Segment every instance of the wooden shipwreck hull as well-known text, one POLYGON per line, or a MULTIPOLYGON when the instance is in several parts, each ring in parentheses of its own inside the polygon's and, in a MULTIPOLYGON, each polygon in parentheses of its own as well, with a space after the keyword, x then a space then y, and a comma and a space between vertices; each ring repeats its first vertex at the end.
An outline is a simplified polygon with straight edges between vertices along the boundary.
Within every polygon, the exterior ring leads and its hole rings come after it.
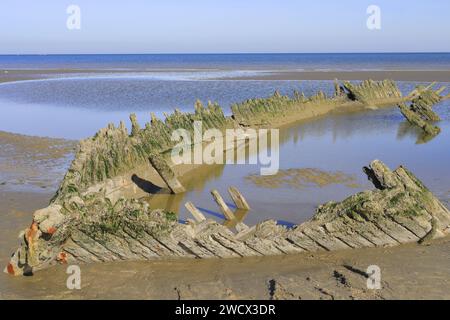
POLYGON ((213 220, 201 218, 184 224, 179 223, 175 214, 158 209, 152 211, 147 203, 136 200, 121 200, 113 204, 106 198, 95 194, 83 197, 74 197, 63 206, 55 204, 34 214, 32 226, 24 231, 21 247, 16 251, 6 269, 11 274, 29 274, 57 263, 85 263, 128 260, 149 260, 183 258, 222 258, 275 255, 381 246, 394 246, 402 243, 421 242, 444 236, 450 232, 450 211, 404 166, 392 171, 377 159, 364 170, 377 189, 356 194, 339 203, 330 202, 319 207, 311 220, 289 229, 269 220, 250 227, 240 223, 237 233, 213 220))
POLYGON ((152 116, 151 122, 141 129, 134 115, 131 116, 132 128, 130 135, 122 122, 117 129, 113 124, 99 131, 94 137, 81 141, 73 162, 49 206, 34 213, 31 226, 20 234, 21 244, 4 271, 14 275, 29 274, 57 263, 82 263, 124 260, 144 260, 174 258, 240 257, 245 256, 286 254, 307 251, 330 250, 391 245, 408 242, 423 241, 445 235, 449 231, 450 213, 419 180, 403 167, 391 171, 379 161, 374 161, 365 171, 377 189, 359 193, 339 203, 328 203, 320 207, 312 219, 292 229, 277 225, 276 221, 270 220, 251 227, 238 223, 236 233, 229 228, 214 221, 202 218, 183 224, 179 223, 175 214, 156 208, 150 208, 147 203, 126 196, 125 190, 132 184, 134 173, 157 169, 172 191, 184 191, 171 170, 173 164, 163 161, 165 154, 173 148, 175 143, 171 139, 172 130, 181 128, 194 132, 194 121, 202 121, 204 130, 211 128, 222 130, 229 128, 271 127, 324 114, 340 108, 360 108, 401 104, 421 97, 424 91, 420 90, 403 98, 394 82, 386 80, 381 82, 365 81, 358 85, 347 83, 336 83, 334 97, 327 97, 321 92, 309 98, 296 92, 293 99, 276 93, 271 98, 250 100, 232 107, 232 116, 226 117, 219 105, 210 103, 205 107, 197 101, 194 113, 183 113, 179 111, 167 116, 164 122, 152 116))
POLYGON ((398 106, 403 115, 409 123, 420 128, 425 136, 426 136, 424 140, 428 140, 434 137, 440 133, 440 128, 433 123, 441 120, 439 116, 433 111, 432 107, 443 100, 449 98, 439 95, 445 90, 445 86, 437 90, 433 90, 434 83, 426 87, 418 86, 410 95, 411 99, 411 103, 408 108, 405 103, 400 103, 398 106))

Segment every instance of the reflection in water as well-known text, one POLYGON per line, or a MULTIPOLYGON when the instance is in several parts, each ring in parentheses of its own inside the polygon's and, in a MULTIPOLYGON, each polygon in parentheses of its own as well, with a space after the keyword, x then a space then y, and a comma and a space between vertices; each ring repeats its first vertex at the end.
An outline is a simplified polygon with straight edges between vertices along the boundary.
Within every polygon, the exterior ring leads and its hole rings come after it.
POLYGON ((399 124, 397 138, 401 139, 407 136, 411 137, 416 139, 416 144, 423 144, 429 142, 436 137, 440 133, 434 134, 430 134, 421 129, 416 126, 411 124, 407 121, 405 121, 399 124))
POLYGON ((223 224, 229 228, 231 229, 236 227, 237 223, 243 222, 250 211, 249 210, 237 209, 234 212, 235 219, 231 220, 225 220, 223 224))
POLYGON ((118 125, 120 120, 126 120, 131 112, 136 113, 142 125, 150 119, 150 112, 154 112, 158 117, 163 118, 163 112, 173 112, 175 106, 182 111, 193 112, 195 100, 199 99, 205 102, 209 100, 217 102, 224 108, 225 113, 229 113, 229 107, 234 103, 257 97, 266 97, 272 95, 276 89, 283 94, 292 94, 294 90, 303 90, 307 96, 322 90, 330 95, 333 91, 332 81, 316 81, 312 84, 304 85, 298 81, 182 81, 165 81, 142 77, 112 76, 104 78, 90 78, 58 79, 16 82, 0 84, 0 130, 31 135, 78 139, 90 136, 111 122, 118 125))
POLYGON ((299 126, 294 126, 280 132, 280 140, 283 142, 290 140, 292 138, 295 143, 307 139, 315 138, 319 139, 325 135, 331 133, 332 138, 332 142, 343 140, 350 138, 361 133, 365 135, 374 134, 378 134, 382 132, 387 132, 392 129, 392 122, 402 117, 398 116, 393 109, 381 109, 376 111, 371 110, 342 114, 337 113, 325 115, 321 118, 314 121, 305 123, 299 126), (364 119, 369 117, 370 121, 364 119))

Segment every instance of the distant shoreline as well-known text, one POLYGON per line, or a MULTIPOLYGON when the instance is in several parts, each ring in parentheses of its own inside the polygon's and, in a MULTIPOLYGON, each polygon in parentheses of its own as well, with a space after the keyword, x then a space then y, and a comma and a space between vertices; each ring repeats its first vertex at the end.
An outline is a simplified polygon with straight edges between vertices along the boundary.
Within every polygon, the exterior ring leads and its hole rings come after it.
MULTIPOLYGON (((450 82, 450 70, 355 70, 349 71, 335 70, 319 71, 315 70, 309 71, 294 71, 284 70, 276 71, 254 70, 255 74, 230 77, 205 78, 200 80, 204 81, 215 80, 264 80, 270 81, 297 80, 332 80, 336 79, 343 80, 363 80, 370 79, 378 81, 389 79, 397 81, 420 81, 429 82, 433 81, 444 82, 450 82)), ((0 70, 0 83, 51 78, 64 78, 65 75, 74 75, 81 76, 84 74, 113 74, 117 75, 134 73, 144 75, 147 73, 184 72, 189 73, 213 71, 214 70, 189 70, 185 69, 169 70, 121 70, 99 69, 49 69, 21 70, 16 69, 12 70, 0 70)))
POLYGON ((276 72, 254 76, 247 76, 231 78, 227 78, 227 80, 310 80, 332 80, 336 79, 343 80, 363 80, 370 79, 378 81, 386 79, 391 79, 397 81, 427 81, 450 82, 450 70, 437 71, 433 70, 385 70, 381 71, 284 71, 276 72))

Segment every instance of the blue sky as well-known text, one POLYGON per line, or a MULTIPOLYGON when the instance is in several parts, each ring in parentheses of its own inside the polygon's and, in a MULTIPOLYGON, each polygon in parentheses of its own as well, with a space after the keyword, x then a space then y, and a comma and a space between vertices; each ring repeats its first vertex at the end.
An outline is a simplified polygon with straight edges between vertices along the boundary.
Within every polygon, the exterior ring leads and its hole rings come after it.
POLYGON ((450 20, 448 16, 450 9, 450 0, 413 1, 399 0, 321 0, 309 1, 292 0, 83 0, 0 0, 0 54, 49 53, 220 53, 243 52, 383 52, 450 51, 450 20), (381 7, 381 30, 369 30, 366 26, 367 15, 366 10, 371 3, 381 7), (66 26, 67 15, 66 10, 73 3, 81 8, 81 30, 68 30, 66 26))

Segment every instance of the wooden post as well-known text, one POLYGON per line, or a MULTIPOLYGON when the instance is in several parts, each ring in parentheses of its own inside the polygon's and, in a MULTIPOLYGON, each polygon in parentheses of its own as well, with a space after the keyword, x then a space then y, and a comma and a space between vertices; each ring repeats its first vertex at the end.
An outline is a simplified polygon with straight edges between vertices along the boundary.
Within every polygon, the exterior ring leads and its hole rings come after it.
POLYGON ((436 83, 438 82, 434 81, 433 82, 426 87, 425 87, 424 91, 432 89, 432 87, 436 85, 436 83))
POLYGON ((206 220, 205 216, 198 210, 192 202, 188 202, 184 204, 186 208, 192 215, 197 222, 201 222, 205 220, 206 220))
POLYGON ((417 114, 409 108, 403 103, 398 105, 399 108, 404 117, 412 124, 417 126, 422 129, 425 133, 431 136, 435 136, 440 133, 440 128, 429 123, 425 121, 417 114))
POLYGON ((250 210, 250 207, 248 203, 244 197, 236 187, 230 187, 228 190, 231 197, 233 201, 238 209, 249 210, 250 210))
POLYGON ((438 95, 440 95, 446 88, 447 87, 443 86, 434 92, 438 95))
POLYGON ((227 220, 234 220, 235 218, 234 214, 229 207, 228 207, 223 199, 217 190, 212 190, 211 193, 215 201, 219 207, 221 211, 224 215, 227 220))
POLYGON ((169 188, 174 194, 181 193, 185 192, 185 189, 176 177, 176 176, 172 169, 161 155, 155 153, 149 156, 149 160, 151 164, 162 178, 169 188))

